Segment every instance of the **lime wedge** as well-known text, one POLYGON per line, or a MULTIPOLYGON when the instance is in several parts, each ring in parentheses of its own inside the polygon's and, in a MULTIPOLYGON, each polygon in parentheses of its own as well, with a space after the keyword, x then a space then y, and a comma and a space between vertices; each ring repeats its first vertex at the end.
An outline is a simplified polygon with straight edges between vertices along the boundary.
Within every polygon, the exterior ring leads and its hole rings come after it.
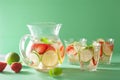
POLYGON ((49 67, 56 66, 58 63, 58 56, 56 52, 52 50, 48 50, 50 51, 45 52, 42 58, 42 64, 49 67))
POLYGON ((80 60, 84 62, 87 62, 92 59, 93 55, 93 51, 89 49, 85 49, 81 51, 80 56, 80 60))

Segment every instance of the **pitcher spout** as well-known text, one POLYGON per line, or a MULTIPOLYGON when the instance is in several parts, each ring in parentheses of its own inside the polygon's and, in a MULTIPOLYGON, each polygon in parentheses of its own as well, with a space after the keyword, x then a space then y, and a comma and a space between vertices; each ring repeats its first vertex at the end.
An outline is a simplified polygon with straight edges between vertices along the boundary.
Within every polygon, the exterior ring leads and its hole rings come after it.
POLYGON ((59 30, 60 32, 61 26, 63 24, 57 24, 55 29, 55 33, 54 31, 55 35, 59 35, 59 30))
POLYGON ((58 24, 51 22, 41 22, 43 23, 33 24, 27 25, 30 32, 32 36, 38 37, 47 36, 58 36, 59 34, 60 29, 62 24, 58 24))

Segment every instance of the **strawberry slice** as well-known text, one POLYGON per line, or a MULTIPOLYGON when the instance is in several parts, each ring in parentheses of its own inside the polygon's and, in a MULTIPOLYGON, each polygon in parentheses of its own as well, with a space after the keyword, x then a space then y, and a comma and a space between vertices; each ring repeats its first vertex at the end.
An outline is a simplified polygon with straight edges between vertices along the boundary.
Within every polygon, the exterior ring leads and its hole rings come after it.
POLYGON ((48 45, 47 50, 46 51, 52 50, 55 51, 57 50, 51 45, 48 45))
POLYGON ((109 42, 105 42, 105 44, 103 46, 103 53, 104 51, 105 55, 110 56, 112 54, 113 48, 113 44, 112 44, 109 42))
POLYGON ((97 60, 96 62, 93 56, 92 59, 92 60, 94 67, 97 63, 97 60))
POLYGON ((105 42, 106 45, 109 46, 110 50, 113 51, 113 49, 114 45, 109 42, 105 42))
POLYGON ((44 54, 44 53, 47 49, 49 45, 48 44, 36 43, 32 45, 31 50, 32 52, 33 50, 39 53, 40 54, 44 54))
POLYGON ((71 53, 75 55, 77 54, 73 45, 69 45, 66 49, 66 51, 68 54, 71 53))
POLYGON ((6 62, 0 62, 0 72, 4 72, 3 71, 5 68, 7 64, 6 62))
POLYGON ((100 45, 101 43, 100 52, 100 57, 102 57, 103 51, 103 46, 104 42, 103 41, 99 41, 100 45))

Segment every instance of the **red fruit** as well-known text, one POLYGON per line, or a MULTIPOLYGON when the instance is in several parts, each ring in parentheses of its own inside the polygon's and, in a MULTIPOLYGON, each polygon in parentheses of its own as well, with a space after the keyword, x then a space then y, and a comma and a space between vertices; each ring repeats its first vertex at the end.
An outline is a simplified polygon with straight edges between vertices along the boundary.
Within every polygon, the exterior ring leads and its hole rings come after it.
POLYGON ((100 52, 100 57, 102 57, 103 51, 103 46, 104 42, 103 41, 99 41, 100 45, 101 43, 100 52))
POLYGON ((92 59, 92 60, 94 67, 97 63, 97 60, 96 62, 93 56, 92 59))
POLYGON ((51 50, 55 51, 56 50, 53 46, 49 45, 46 51, 51 50))
POLYGON ((64 56, 64 46, 61 46, 60 48, 60 52, 62 59, 64 56))
POLYGON ((39 53, 39 54, 43 54, 45 52, 49 45, 47 44, 36 43, 32 45, 31 50, 33 50, 39 53))
POLYGON ((105 44, 109 47, 112 52, 113 50, 114 45, 109 42, 105 42, 105 44))
POLYGON ((66 50, 68 52, 74 49, 75 48, 71 45, 67 47, 66 50))
POLYGON ((15 62, 11 64, 11 68, 15 73, 19 73, 20 72, 22 68, 22 64, 18 62, 15 62))
POLYGON ((67 54, 68 53, 71 53, 75 55, 77 54, 75 50, 73 45, 69 45, 66 49, 67 54))
POLYGON ((5 68, 7 64, 6 62, 0 62, 0 72, 2 72, 5 68))

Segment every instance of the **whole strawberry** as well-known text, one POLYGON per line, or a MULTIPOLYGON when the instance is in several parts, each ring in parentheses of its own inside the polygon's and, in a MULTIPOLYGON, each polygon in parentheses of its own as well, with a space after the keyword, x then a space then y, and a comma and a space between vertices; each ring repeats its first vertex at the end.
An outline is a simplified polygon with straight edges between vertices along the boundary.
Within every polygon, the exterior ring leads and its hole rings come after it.
POLYGON ((7 64, 6 62, 0 62, 0 72, 4 72, 3 71, 5 68, 7 64))
POLYGON ((11 68, 15 73, 19 73, 20 72, 22 68, 22 64, 19 62, 14 62, 11 64, 11 68))

